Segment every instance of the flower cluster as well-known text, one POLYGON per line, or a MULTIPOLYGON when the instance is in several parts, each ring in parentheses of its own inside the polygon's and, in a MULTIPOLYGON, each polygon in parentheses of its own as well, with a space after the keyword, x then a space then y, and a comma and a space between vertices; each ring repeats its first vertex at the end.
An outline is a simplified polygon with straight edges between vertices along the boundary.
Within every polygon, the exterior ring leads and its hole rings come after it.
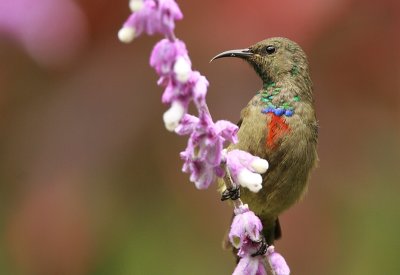
POLYGON ((268 246, 266 255, 253 256, 254 253, 258 251, 260 241, 261 243, 262 238, 260 233, 262 229, 262 225, 260 220, 253 212, 249 210, 247 203, 246 205, 242 205, 235 210, 235 216, 233 220, 229 234, 229 238, 233 246, 239 250, 238 254, 240 260, 233 274, 234 275, 246 275, 244 274, 262 275, 267 274, 265 265, 266 259, 275 275, 286 275, 290 274, 290 270, 283 257, 274 250, 274 246, 268 246))
POLYGON ((150 35, 157 33, 159 33, 171 38, 173 37, 173 31, 175 27, 175 20, 179 20, 183 18, 183 14, 174 0, 131 0, 129 5, 133 13, 124 24, 123 28, 119 31, 118 36, 121 41, 127 43, 131 42, 134 38, 139 36, 144 32, 150 35))
POLYGON ((227 121, 221 121, 213 122, 208 112, 204 111, 200 111, 199 118, 187 114, 182 120, 180 126, 176 129, 176 133, 180 135, 190 135, 188 142, 188 145, 185 151, 181 153, 181 157, 184 161, 183 171, 191 174, 190 180, 193 182, 198 189, 207 189, 211 183, 215 181, 216 177, 224 177, 224 171, 221 166, 223 158, 222 150, 225 141, 236 142, 236 132, 239 130, 237 126, 227 121))
MULTIPOLYGON (((163 34, 165 38, 158 42, 153 49, 150 59, 150 64, 155 70, 159 76, 158 85, 164 87, 162 102, 170 107, 164 114, 163 119, 167 130, 173 131, 179 135, 185 135, 189 136, 187 147, 180 155, 184 163, 182 171, 190 174, 190 179, 198 189, 206 189, 219 177, 224 177, 227 170, 232 180, 232 187, 243 186, 254 192, 258 192, 262 187, 262 178, 260 174, 265 173, 268 168, 268 162, 265 160, 240 150, 225 151, 224 143, 238 143, 238 127, 229 121, 222 120, 214 122, 209 112, 206 102, 206 95, 209 83, 206 78, 197 71, 192 71, 192 64, 185 43, 174 36, 175 20, 183 19, 182 13, 174 0, 130 0, 130 6, 133 13, 127 20, 118 34, 120 41, 128 43, 144 32, 150 35, 157 33, 163 34), (198 116, 188 115, 188 107, 192 101, 198 112, 198 116)), ((229 236, 233 246, 239 249, 238 254, 241 258, 234 274, 266 274, 265 267, 265 256, 251 256, 259 247, 262 225, 258 217, 240 202, 235 210, 235 215, 229 236)), ((267 254, 268 261, 279 269, 282 265, 275 252, 271 252, 272 258, 267 254)))
POLYGON ((168 39, 163 39, 155 45, 150 58, 150 64, 160 76, 158 84, 166 87, 162 96, 162 103, 170 105, 170 109, 164 113, 164 122, 167 129, 173 132, 183 117, 187 112, 188 107, 191 101, 194 101, 198 107, 205 105, 205 97, 207 92, 208 82, 205 77, 201 75, 198 71, 192 71, 190 59, 184 42, 177 39, 171 41, 168 39))

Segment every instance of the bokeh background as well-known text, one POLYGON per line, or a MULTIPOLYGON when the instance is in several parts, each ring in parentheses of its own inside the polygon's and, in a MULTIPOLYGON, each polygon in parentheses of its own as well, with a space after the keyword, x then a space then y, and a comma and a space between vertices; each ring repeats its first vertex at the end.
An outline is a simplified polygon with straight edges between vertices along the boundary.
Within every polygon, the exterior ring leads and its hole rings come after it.
MULTIPOLYGON (((117 31, 129 14, 127 1, 97 0, 0 0, 0 274, 10 275, 230 274, 235 266, 231 255, 221 249, 221 239, 228 227, 232 209, 220 201, 215 190, 197 191, 180 169, 182 164, 178 154, 185 146, 186 140, 166 131, 161 118, 165 108, 160 102, 161 89, 156 86, 156 75, 147 63, 153 44, 161 37, 142 37, 128 46, 117 41, 117 31)), ((319 166, 314 172, 306 199, 282 215, 283 239, 275 244, 288 262, 294 274, 400 274, 400 34, 400 2, 395 0, 287 0, 283 1, 257 0, 251 1, 204 0, 200 1, 178 1, 185 15, 184 21, 178 23, 176 33, 187 43, 194 66, 208 78, 211 84, 208 96, 209 107, 215 119, 238 120, 240 111, 261 84, 249 66, 238 60, 226 60, 209 64, 210 57, 224 50, 245 47, 270 36, 287 36, 302 45, 309 57, 315 89, 316 106, 320 125, 319 166)))

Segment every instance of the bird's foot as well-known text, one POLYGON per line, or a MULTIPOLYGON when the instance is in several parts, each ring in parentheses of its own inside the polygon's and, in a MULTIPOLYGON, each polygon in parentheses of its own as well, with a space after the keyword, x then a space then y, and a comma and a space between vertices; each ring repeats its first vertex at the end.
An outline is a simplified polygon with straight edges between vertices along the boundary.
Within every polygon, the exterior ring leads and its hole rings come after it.
POLYGON ((260 240, 255 243, 259 243, 259 247, 257 251, 251 255, 253 257, 261 255, 265 255, 267 253, 268 245, 264 236, 262 235, 260 240))
POLYGON ((235 200, 236 200, 240 198, 240 187, 238 186, 230 189, 226 189, 226 190, 222 192, 221 199, 221 201, 224 201, 228 199, 235 200))

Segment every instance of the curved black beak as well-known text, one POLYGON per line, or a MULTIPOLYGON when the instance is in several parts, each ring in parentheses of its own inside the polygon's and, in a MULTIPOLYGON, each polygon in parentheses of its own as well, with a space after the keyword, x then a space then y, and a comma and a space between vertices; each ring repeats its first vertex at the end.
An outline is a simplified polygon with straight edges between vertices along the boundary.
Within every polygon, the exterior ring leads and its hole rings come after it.
POLYGON ((210 62, 215 61, 213 60, 221 58, 226 57, 237 57, 245 59, 248 57, 253 55, 253 54, 250 49, 246 48, 247 49, 243 49, 231 50, 223 52, 217 55, 210 60, 210 62))

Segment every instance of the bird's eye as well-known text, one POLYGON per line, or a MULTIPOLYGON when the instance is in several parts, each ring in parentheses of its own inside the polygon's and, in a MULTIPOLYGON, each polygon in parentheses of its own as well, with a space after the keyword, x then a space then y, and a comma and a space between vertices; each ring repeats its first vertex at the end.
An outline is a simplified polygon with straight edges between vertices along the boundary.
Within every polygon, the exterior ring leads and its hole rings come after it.
POLYGON ((264 49, 267 54, 270 55, 276 52, 276 50, 275 46, 269 45, 271 46, 266 46, 265 49, 264 49))

